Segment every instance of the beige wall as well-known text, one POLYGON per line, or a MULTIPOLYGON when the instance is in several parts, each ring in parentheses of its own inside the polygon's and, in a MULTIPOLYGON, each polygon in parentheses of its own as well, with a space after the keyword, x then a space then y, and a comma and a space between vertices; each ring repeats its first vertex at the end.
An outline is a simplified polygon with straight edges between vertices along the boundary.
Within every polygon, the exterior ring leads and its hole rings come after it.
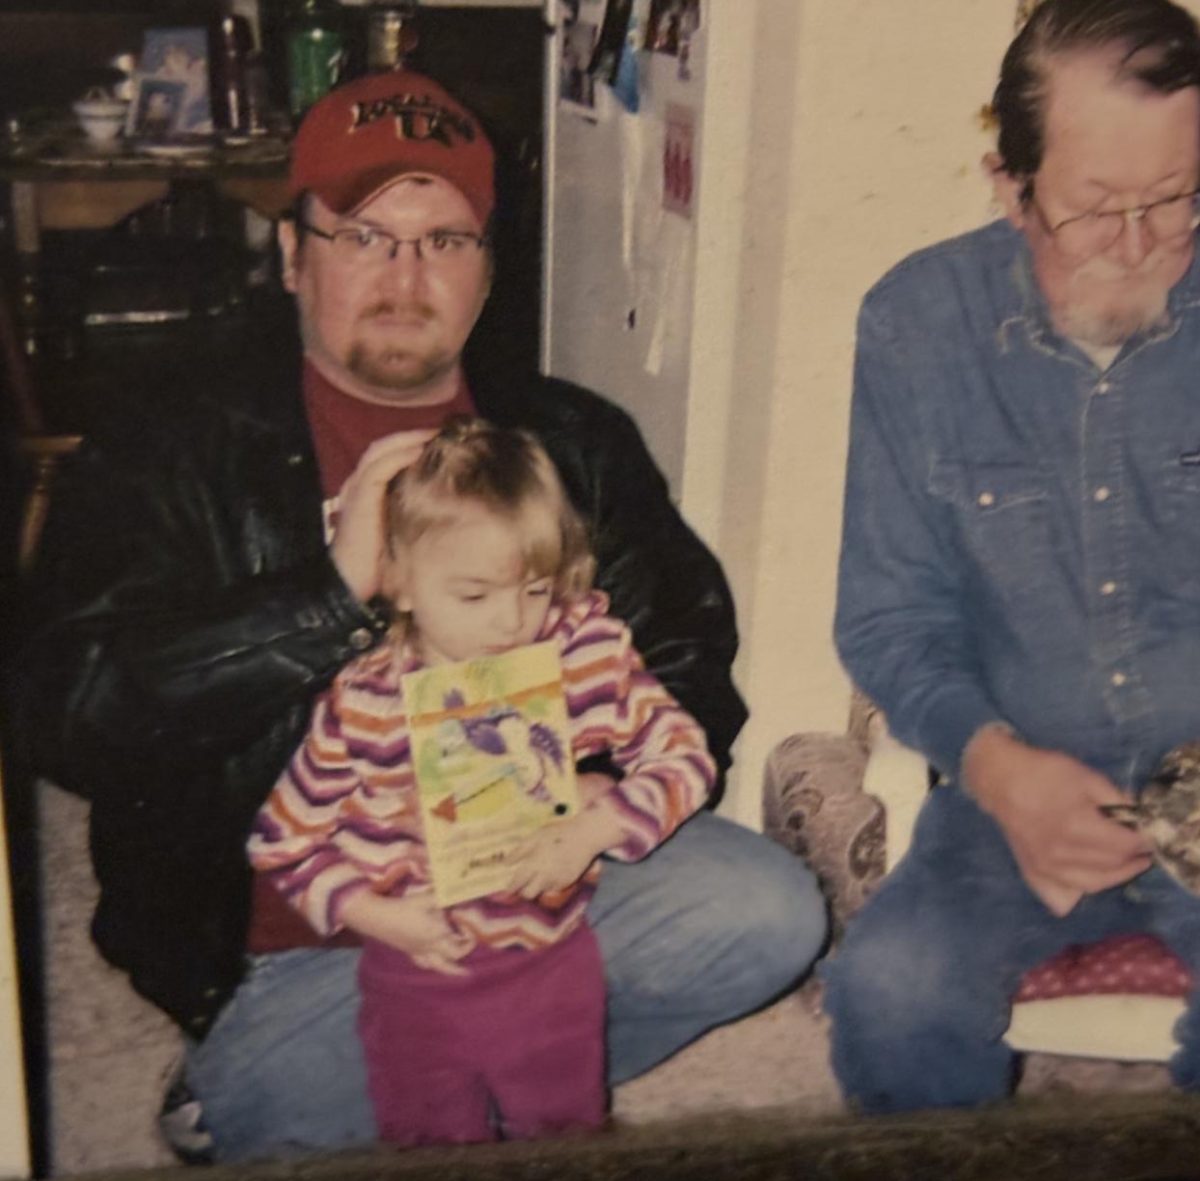
POLYGON ((856 308, 867 288, 887 267, 914 248, 983 223, 994 214, 977 163, 990 142, 978 119, 1012 30, 1015 0, 712 0, 710 15, 691 394, 682 507, 724 559, 737 595, 744 637, 737 675, 754 715, 737 748, 739 771, 725 811, 756 825, 762 762, 773 743, 800 729, 844 729, 849 692, 830 639, 856 308))

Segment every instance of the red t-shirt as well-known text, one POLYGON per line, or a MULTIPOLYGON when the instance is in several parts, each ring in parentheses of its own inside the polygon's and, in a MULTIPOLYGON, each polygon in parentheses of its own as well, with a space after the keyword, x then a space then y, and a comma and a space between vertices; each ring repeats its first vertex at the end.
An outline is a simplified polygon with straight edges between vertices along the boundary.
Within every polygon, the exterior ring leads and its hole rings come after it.
POLYGON ((385 435, 401 431, 437 428, 454 415, 475 413, 474 406, 464 379, 460 381, 454 396, 447 402, 419 406, 389 405, 368 402, 346 394, 335 386, 306 359, 303 370, 303 398, 321 479, 323 493, 327 499, 336 496, 368 446, 385 435))
MULTIPOLYGON (((326 505, 326 521, 330 518, 330 505, 368 446, 377 439, 393 432, 435 428, 454 415, 475 413, 474 405, 464 379, 449 402, 416 406, 374 404, 349 395, 334 385, 306 359, 303 368, 303 398, 326 505)), ((246 949, 255 954, 326 943, 336 946, 354 946, 359 942, 355 933, 346 931, 324 942, 260 875, 255 875, 251 916, 246 949)))

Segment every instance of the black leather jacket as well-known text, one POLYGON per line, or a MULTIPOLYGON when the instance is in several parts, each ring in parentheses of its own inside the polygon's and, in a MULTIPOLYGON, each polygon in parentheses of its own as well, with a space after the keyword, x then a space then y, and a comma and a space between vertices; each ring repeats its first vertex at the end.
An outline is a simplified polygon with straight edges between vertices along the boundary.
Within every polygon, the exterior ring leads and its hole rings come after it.
MULTIPOLYGON (((31 767, 92 801, 91 849, 102 892, 92 931, 104 956, 130 974, 133 985, 195 1036, 202 1036, 242 976, 250 881, 243 845, 253 816, 303 733, 312 700, 344 664, 379 638, 386 624, 349 594, 328 557, 322 535, 321 492, 300 398, 299 347, 290 329, 285 338, 221 359, 212 371, 183 372, 169 379, 179 412, 130 422, 84 449, 57 490, 35 592, 45 618, 18 664, 16 729, 31 767)), ((545 444, 592 532, 600 586, 611 594, 613 612, 628 621, 648 665, 701 722, 723 767, 746 713, 729 675, 737 638, 731 598, 718 563, 680 519, 631 419, 605 400, 568 383, 535 376, 516 381, 469 377, 479 412, 497 423, 531 428, 545 444)))

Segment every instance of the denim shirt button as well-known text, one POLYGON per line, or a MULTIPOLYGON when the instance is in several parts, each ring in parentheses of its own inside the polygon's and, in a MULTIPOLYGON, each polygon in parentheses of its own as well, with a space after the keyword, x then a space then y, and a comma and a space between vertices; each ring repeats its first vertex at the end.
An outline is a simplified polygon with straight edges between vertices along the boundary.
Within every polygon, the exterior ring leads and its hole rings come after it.
POLYGON ((982 492, 977 499, 977 503, 983 508, 992 507, 995 503, 996 498, 994 493, 990 492, 982 492))
POLYGON ((1108 500, 1111 494, 1110 489, 1105 486, 1101 486, 1093 491, 1093 499, 1100 504, 1108 500))
POLYGON ((1110 596, 1116 591, 1116 583, 1112 579, 1101 584, 1099 588, 1099 593, 1103 596, 1110 596))
POLYGON ((1106 380, 1102 380, 1095 386, 1095 393, 1102 395, 1107 394, 1111 388, 1110 382, 1106 380))
POLYGON ((1126 675, 1119 671, 1112 674, 1110 678, 1110 683, 1116 687, 1121 687, 1126 683, 1127 679, 1126 675))

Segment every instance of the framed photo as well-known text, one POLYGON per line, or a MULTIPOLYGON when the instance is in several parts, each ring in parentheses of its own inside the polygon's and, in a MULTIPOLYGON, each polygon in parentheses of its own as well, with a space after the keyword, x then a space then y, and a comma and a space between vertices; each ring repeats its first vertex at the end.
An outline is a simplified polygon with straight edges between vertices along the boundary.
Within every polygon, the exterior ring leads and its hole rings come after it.
POLYGON ((135 94, 131 104, 127 134, 147 138, 166 138, 211 133, 212 122, 209 86, 208 35, 203 27, 149 29, 145 31, 142 52, 134 78, 135 94))
POLYGON ((131 106, 127 134, 141 138, 158 140, 167 139, 174 135, 179 125, 186 98, 186 85, 182 82, 162 79, 147 78, 138 80, 135 92, 135 99, 131 106))

